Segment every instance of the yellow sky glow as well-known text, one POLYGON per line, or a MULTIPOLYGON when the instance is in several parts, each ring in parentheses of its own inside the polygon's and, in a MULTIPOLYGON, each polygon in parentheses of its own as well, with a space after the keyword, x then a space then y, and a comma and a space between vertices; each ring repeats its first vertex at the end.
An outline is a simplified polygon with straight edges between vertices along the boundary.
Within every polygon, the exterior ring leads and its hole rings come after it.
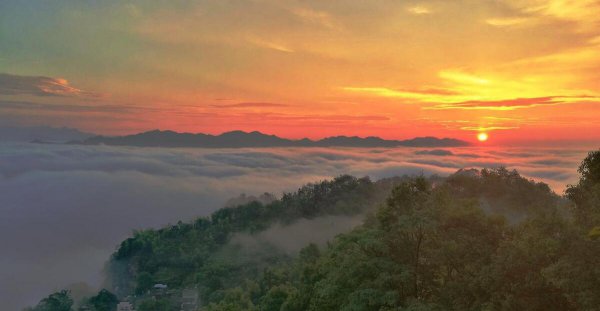
POLYGON ((159 128, 183 131, 216 133, 232 129, 259 130, 287 137, 342 135, 378 136, 392 138, 432 135, 473 139, 476 132, 493 134, 495 142, 562 139, 600 139, 600 90, 600 2, 593 0, 567 1, 562 0, 438 1, 400 2, 260 0, 236 3, 210 0, 180 4, 157 1, 104 3, 92 6, 52 3, 52 10, 15 5, 0 16, 7 25, 0 39, 6 53, 0 57, 0 73, 26 77, 49 77, 77 91, 52 95, 0 93, 0 101, 35 101, 31 108, 3 107, 1 112, 21 122, 72 126, 101 133, 118 134, 159 128), (29 9, 40 15, 34 22, 23 17, 31 15, 29 9), (77 117, 60 117, 75 112, 77 117))

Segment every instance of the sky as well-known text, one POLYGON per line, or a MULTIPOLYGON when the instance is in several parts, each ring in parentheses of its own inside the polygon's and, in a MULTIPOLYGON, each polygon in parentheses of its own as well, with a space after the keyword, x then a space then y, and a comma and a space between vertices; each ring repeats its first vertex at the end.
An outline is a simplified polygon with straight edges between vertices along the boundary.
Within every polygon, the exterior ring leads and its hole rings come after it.
POLYGON ((231 130, 256 130, 289 138, 319 138, 335 135, 377 136, 392 139, 426 136, 453 137, 474 141, 480 131, 489 134, 489 144, 527 144, 532 142, 597 141, 600 137, 600 44, 600 0, 435 0, 413 1, 383 0, 374 1, 354 0, 332 1, 308 0, 90 1, 27 1, 5 0, 0 2, 0 123, 18 126, 44 125, 73 127, 90 132, 113 135, 127 134, 159 128, 187 132, 219 133, 231 130))
MULTIPOLYGON (((408 148, 260 148, 254 149, 152 148, 16 143, 0 143, 0 281, 0 300, 4 311, 15 311, 34 304, 51 293, 81 282, 88 284, 93 289, 88 294, 96 293, 103 280, 103 266, 121 241, 131 236, 133 229, 157 228, 207 215, 224 205, 227 200, 242 193, 255 196, 267 192, 279 197, 285 192, 294 191, 304 184, 348 173, 358 177, 370 176, 372 180, 403 175, 449 175, 461 168, 493 168, 502 165, 519 171, 523 176, 547 183, 560 195, 567 184, 574 184, 578 179, 577 166, 589 149, 581 148, 513 148, 469 147, 438 149, 408 148)), ((282 228, 275 227, 258 236, 276 244, 292 236, 301 246, 335 236, 330 219, 321 219, 309 226, 303 221, 286 235, 282 228)), ((335 223, 346 229, 356 225, 357 219, 338 219, 335 223)))

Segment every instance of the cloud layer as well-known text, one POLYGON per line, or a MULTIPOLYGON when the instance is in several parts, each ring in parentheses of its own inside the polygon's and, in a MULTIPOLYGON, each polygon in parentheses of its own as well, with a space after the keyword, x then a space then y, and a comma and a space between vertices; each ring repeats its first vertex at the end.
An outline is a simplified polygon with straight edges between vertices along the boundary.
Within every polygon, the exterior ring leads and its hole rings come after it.
POLYGON ((160 226, 207 215, 224 204, 228 199, 241 193, 254 194, 269 192, 279 195, 284 191, 292 191, 303 184, 346 173, 358 176, 368 175, 375 179, 405 174, 449 174, 463 167, 494 167, 500 165, 518 169, 523 175, 548 182, 557 191, 576 180, 576 166, 586 153, 584 149, 563 150, 551 149, 486 149, 472 148, 421 150, 409 148, 387 149, 327 149, 317 148, 295 149, 222 149, 218 150, 184 149, 120 148, 116 147, 20 144, 0 144, 0 222, 0 248, 3 254, 0 260, 0 300, 6 310, 13 310, 34 302, 51 291, 82 280, 96 286, 101 282, 101 271, 103 264, 118 243, 136 229, 160 226))

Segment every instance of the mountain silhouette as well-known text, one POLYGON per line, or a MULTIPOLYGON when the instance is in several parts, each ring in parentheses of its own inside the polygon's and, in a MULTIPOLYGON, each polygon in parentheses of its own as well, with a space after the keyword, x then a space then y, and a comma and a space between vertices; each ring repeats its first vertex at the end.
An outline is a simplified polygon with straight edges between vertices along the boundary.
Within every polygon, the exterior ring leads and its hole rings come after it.
POLYGON ((135 146, 142 147, 188 147, 221 148, 262 147, 358 147, 362 148, 371 147, 396 147, 400 146, 413 147, 453 147, 468 146, 469 142, 451 138, 421 137, 405 140, 387 140, 377 137, 338 136, 325 138, 320 140, 311 140, 306 138, 297 140, 287 139, 273 135, 269 135, 256 131, 251 132, 237 131, 226 132, 219 135, 181 133, 170 131, 155 130, 132 135, 118 136, 95 136, 79 141, 70 142, 74 144, 95 145, 135 146))
POLYGON ((41 126, 22 127, 0 126, 0 142, 26 142, 49 143, 62 143, 77 140, 84 140, 94 136, 95 134, 86 133, 73 128, 41 126))

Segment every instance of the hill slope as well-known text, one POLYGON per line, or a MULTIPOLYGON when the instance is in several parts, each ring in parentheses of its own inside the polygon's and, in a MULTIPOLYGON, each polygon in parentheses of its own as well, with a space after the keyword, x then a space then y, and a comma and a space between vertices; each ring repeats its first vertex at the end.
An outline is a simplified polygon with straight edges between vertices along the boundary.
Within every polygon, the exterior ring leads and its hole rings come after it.
MULTIPOLYGON (((372 182, 368 179, 347 176, 304 186, 280 199, 249 202, 219 210, 210 217, 157 230, 141 230, 122 243, 109 261, 110 287, 122 299, 128 295, 139 311, 179 310, 178 298, 184 290, 199 293, 202 310, 316 310, 595 310, 600 303, 600 245, 596 239, 600 230, 600 151, 590 154, 579 169, 582 174, 579 184, 567 188, 568 200, 553 193, 547 185, 523 178, 517 172, 504 169, 460 171, 446 178, 399 177, 372 182), (309 242, 302 237, 316 230, 324 235, 327 227, 337 228, 339 235, 309 242), (166 284, 170 291, 156 293, 153 284, 166 284), (360 219, 353 226, 344 225, 348 219, 360 219)), ((42 301, 40 311, 49 300, 69 303, 68 292, 59 292, 42 301)), ((106 290, 88 301, 99 301, 99 296, 113 298, 106 290)))

